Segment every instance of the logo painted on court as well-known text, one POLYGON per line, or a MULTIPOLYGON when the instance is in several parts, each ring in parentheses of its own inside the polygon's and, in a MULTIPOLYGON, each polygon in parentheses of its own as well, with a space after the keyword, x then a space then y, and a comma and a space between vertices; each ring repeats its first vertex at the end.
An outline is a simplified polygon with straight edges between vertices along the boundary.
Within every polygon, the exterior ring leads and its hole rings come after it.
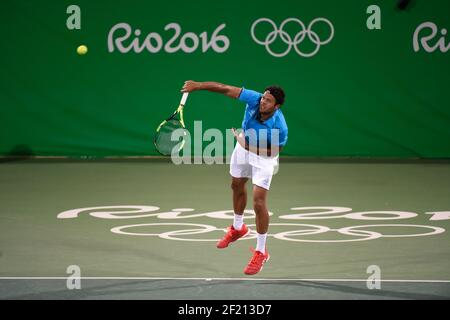
POLYGON ((307 28, 302 21, 296 18, 286 18, 281 24, 279 28, 277 26, 270 18, 261 18, 257 20, 252 24, 250 32, 253 39, 256 43, 265 47, 268 53, 275 57, 283 57, 290 53, 293 48, 298 55, 307 58, 311 57, 317 54, 321 46, 328 44, 334 38, 334 26, 327 18, 320 17, 311 21, 307 28), (259 39, 255 34, 255 28, 264 24, 270 24, 272 31, 268 33, 263 39, 259 39), (329 35, 320 35, 312 28, 319 22, 325 23, 329 29, 329 35), (315 46, 314 50, 310 52, 304 52, 300 49, 300 45, 307 37, 315 46), (286 49, 283 51, 278 53, 273 51, 271 46, 278 38, 287 45, 286 49), (288 23, 299 25, 300 29, 294 36, 290 34, 284 29, 288 23))
MULTIPOLYGON (((294 242, 327 243, 337 243, 376 240, 382 238, 397 238, 431 236, 445 233, 445 229, 437 226, 414 224, 383 223, 354 225, 337 228, 332 228, 319 224, 312 224, 298 223, 299 220, 318 220, 343 218, 344 219, 369 221, 394 220, 403 220, 417 217, 418 213, 403 211, 373 211, 351 212, 352 208, 320 206, 321 207, 295 207, 290 209, 294 211, 301 211, 301 213, 283 214, 277 217, 283 220, 296 220, 296 223, 271 223, 268 236, 278 240, 294 242)), ((199 213, 193 213, 194 209, 190 208, 179 208, 166 212, 156 212, 161 208, 154 206, 129 206, 114 206, 81 208, 68 210, 58 214, 57 219, 69 219, 76 218, 83 213, 102 219, 121 219, 154 218, 164 220, 183 220, 200 217, 231 221, 234 215, 233 210, 223 210, 199 213)), ((221 222, 219 227, 215 224, 179 222, 152 222, 117 226, 111 229, 111 233, 130 236, 156 237, 168 240, 205 242, 219 240, 227 230, 222 227, 230 222, 221 222)), ((450 220, 450 211, 425 213, 432 215, 429 221, 450 220)), ((254 224, 247 224, 252 231, 247 237, 239 240, 256 239, 256 228, 254 224)), ((253 219, 255 214, 253 210, 245 210, 247 219, 253 219)), ((268 214, 273 216, 272 211, 268 214)))

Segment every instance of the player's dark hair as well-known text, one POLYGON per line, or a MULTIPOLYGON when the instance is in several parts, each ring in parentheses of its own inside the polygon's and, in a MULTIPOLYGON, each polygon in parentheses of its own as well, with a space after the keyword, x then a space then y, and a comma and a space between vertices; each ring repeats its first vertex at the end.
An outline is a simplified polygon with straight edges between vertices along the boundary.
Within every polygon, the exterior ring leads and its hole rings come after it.
POLYGON ((276 101, 276 104, 282 105, 284 104, 285 96, 284 90, 281 87, 277 86, 270 86, 266 88, 265 91, 269 91, 274 97, 276 101))

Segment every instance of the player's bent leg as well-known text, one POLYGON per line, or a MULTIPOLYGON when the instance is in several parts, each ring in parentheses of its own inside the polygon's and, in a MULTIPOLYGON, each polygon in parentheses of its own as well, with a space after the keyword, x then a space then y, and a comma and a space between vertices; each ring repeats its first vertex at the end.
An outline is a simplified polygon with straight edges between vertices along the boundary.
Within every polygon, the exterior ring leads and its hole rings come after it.
POLYGON ((232 181, 231 186, 233 193, 233 205, 234 213, 237 214, 243 214, 244 211, 246 206, 247 200, 246 182, 248 181, 248 178, 242 178, 232 177, 232 181))
POLYGON ((223 238, 217 242, 217 248, 225 248, 229 246, 229 244, 249 234, 251 232, 248 228, 243 222, 243 213, 245 209, 247 200, 246 183, 249 179, 244 177, 245 178, 232 177, 231 187, 233 191, 233 200, 234 216, 234 220, 232 225, 228 227, 227 232, 223 238))

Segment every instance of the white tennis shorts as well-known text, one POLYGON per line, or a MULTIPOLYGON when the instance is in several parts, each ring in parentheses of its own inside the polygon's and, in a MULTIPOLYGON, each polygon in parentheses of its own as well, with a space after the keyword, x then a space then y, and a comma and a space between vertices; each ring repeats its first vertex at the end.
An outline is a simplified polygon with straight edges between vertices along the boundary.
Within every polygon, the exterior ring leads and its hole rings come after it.
POLYGON ((275 157, 266 157, 260 156, 246 150, 237 142, 231 157, 230 168, 230 176, 237 178, 251 178, 253 184, 263 188, 269 190, 273 174, 278 167, 278 155, 275 157))

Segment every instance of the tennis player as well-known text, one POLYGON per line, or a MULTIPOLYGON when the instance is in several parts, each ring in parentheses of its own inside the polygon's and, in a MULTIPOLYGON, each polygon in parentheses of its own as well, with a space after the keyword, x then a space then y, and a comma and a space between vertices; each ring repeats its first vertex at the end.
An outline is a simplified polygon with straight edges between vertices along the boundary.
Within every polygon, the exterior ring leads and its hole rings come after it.
POLYGON ((234 129, 231 129, 237 141, 236 145, 231 157, 230 172, 232 179, 231 187, 233 191, 234 220, 227 233, 217 244, 217 248, 226 248, 231 243, 249 234, 250 230, 244 223, 243 216, 247 201, 246 183, 251 177, 253 185, 253 206, 256 216, 257 244, 252 257, 243 272, 248 275, 253 275, 259 272, 270 256, 266 248, 266 241, 269 224, 269 216, 267 206, 267 196, 273 175, 278 164, 278 155, 282 148, 286 144, 288 135, 288 128, 280 108, 284 101, 285 95, 282 88, 275 86, 268 87, 261 93, 248 89, 236 87, 215 82, 197 82, 189 80, 185 82, 181 92, 188 92, 203 90, 220 93, 246 103, 246 107, 242 126, 243 132, 239 133, 234 129))

